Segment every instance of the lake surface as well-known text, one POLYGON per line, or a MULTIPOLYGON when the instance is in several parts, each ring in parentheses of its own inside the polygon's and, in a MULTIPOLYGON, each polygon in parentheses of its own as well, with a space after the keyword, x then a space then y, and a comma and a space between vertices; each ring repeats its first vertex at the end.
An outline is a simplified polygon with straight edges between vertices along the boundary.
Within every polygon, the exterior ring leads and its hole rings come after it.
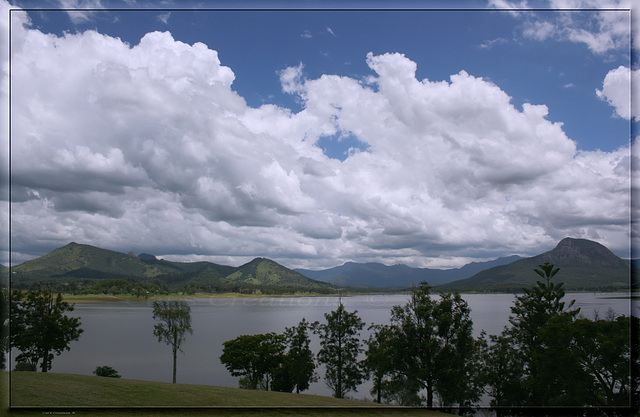
MULTIPOLYGON (((185 300, 191 307, 193 334, 187 336, 177 362, 177 382, 184 383, 238 387, 238 378, 232 377, 219 361, 223 343, 240 335, 273 332, 282 333, 286 327, 296 326, 303 317, 308 321, 324 321, 324 314, 338 308, 339 297, 296 297, 292 298, 218 298, 185 300)), ((172 382, 172 356, 170 346, 157 341, 153 334, 152 301, 76 304, 72 315, 81 318, 83 333, 79 340, 70 344, 70 350, 53 359, 51 372, 91 375, 97 366, 112 366, 125 378, 165 382, 172 382)), ((499 334, 506 325, 515 296, 510 294, 469 294, 462 297, 468 302, 474 324, 474 333, 477 337, 483 329, 489 334, 499 334)), ((356 310, 366 324, 362 336, 363 341, 368 338, 367 327, 371 324, 388 324, 393 305, 405 305, 409 295, 376 295, 367 296, 343 297, 342 301, 348 311, 356 310)), ((598 293, 566 294, 565 301, 576 300, 575 307, 580 307, 583 315, 592 319, 595 311, 603 318, 610 307, 619 315, 629 315, 632 307, 629 298, 620 298, 626 294, 598 293)), ((320 379, 305 393, 324 395, 332 394, 323 381, 324 370, 319 370, 320 379)), ((370 398, 370 384, 363 384, 352 396, 359 399, 370 398)), ((312 351, 317 354, 319 348, 318 338, 312 335, 312 351)), ((638 307, 633 306, 635 316, 639 313, 638 307)))

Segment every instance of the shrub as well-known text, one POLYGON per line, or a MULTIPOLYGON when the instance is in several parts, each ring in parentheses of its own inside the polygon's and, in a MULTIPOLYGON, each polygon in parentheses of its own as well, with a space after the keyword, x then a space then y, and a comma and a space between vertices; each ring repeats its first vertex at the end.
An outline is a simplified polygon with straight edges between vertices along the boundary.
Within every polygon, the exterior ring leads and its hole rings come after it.
POLYGON ((94 375, 102 377, 119 378, 121 377, 115 369, 109 366, 98 366, 93 372, 94 375))
POLYGON ((35 372, 36 370, 36 366, 26 362, 17 362, 15 366, 14 371, 24 371, 35 372))

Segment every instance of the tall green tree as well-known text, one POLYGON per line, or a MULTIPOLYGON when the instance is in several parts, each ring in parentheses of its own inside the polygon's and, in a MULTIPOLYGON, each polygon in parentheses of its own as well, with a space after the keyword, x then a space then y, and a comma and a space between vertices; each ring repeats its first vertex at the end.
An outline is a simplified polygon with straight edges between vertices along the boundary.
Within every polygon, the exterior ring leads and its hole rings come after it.
POLYGON ((309 389, 310 383, 316 381, 314 355, 310 348, 310 339, 308 333, 310 329, 310 323, 303 318, 297 326, 285 329, 284 336, 286 340, 287 351, 283 358, 281 366, 278 370, 274 372, 273 385, 273 389, 279 391, 291 392, 295 389, 296 393, 309 389))
POLYGON ((325 323, 314 323, 314 332, 318 334, 320 338, 321 348, 318 353, 318 361, 326 365, 325 380, 328 387, 333 390, 333 396, 337 398, 344 398, 345 394, 360 385, 365 377, 359 362, 358 357, 362 350, 359 335, 365 324, 357 314, 357 310, 353 312, 347 312, 341 301, 337 309, 329 313, 325 313, 325 323))
POLYGON ((511 326, 509 333, 516 349, 520 353, 523 364, 523 381, 526 398, 522 399, 526 406, 580 405, 579 380, 584 374, 571 348, 570 328, 580 309, 572 309, 575 300, 568 304, 563 300, 565 295, 562 283, 551 282, 561 269, 545 262, 533 271, 544 280, 537 281, 535 286, 524 290, 523 294, 517 297, 511 309, 512 314, 509 319, 511 326))
POLYGON ((396 335, 394 332, 394 328, 388 325, 371 325, 368 330, 372 331, 367 342, 366 357, 363 363, 363 369, 368 374, 372 381, 372 388, 369 392, 375 396, 375 401, 381 403, 384 398, 389 401, 397 401, 397 398, 388 398, 387 394, 390 390, 389 385, 391 381, 390 377, 394 372, 394 362, 393 364, 396 335))
MULTIPOLYGON (((405 386, 411 387, 414 392, 412 396, 420 401, 419 392, 426 389, 426 407, 433 407, 433 402, 438 368, 436 360, 440 345, 436 332, 436 322, 433 314, 437 303, 430 296, 430 285, 421 282, 420 287, 413 290, 409 302, 403 306, 393 306, 391 314, 391 321, 397 332, 397 337, 395 341, 395 356, 394 360, 397 373, 394 379, 406 380, 405 386)), ((418 405, 416 404, 403 404, 407 405, 418 405)))
POLYGON ((491 396, 490 405, 496 407, 498 417, 500 413, 500 408, 505 407, 523 406, 526 395, 522 380, 524 365, 522 356, 516 347, 506 328, 500 335, 490 335, 488 342, 484 339, 485 335, 482 336, 483 346, 483 364, 481 371, 484 378, 483 382, 486 387, 486 393, 491 396))
POLYGON ((170 301, 162 300, 153 302, 153 320, 160 320, 160 323, 155 324, 153 333, 157 337, 159 342, 164 342, 172 348, 173 362, 173 371, 172 382, 176 384, 177 354, 178 351, 182 352, 181 347, 186 337, 186 333, 193 333, 191 325, 191 310, 187 303, 183 301, 170 301))
POLYGON ((266 334, 242 335, 223 343, 223 354, 219 357, 221 361, 233 376, 241 377, 240 384, 241 388, 269 390, 271 382, 274 376, 282 366, 284 359, 286 347, 286 339, 284 335, 273 333, 266 334))
POLYGON ((511 314, 509 321, 512 326, 511 332, 521 345, 521 348, 525 350, 524 354, 530 354, 532 350, 540 346, 541 342, 540 331, 549 321, 553 317, 565 313, 573 317, 579 313, 579 309, 570 310, 576 300, 572 300, 567 306, 563 300, 565 293, 562 282, 558 283, 551 282, 552 278, 561 270, 548 263, 544 263, 533 271, 542 277, 545 281, 537 281, 535 287, 523 289, 524 294, 517 297, 511 309, 511 314))
POLYGON ((427 407, 433 407, 436 394, 441 406, 450 408, 456 406, 469 406, 478 401, 482 388, 477 375, 477 371, 481 356, 477 354, 477 346, 472 334, 472 324, 469 307, 459 294, 442 293, 438 301, 430 296, 430 286, 423 282, 418 288, 412 291, 411 298, 406 305, 392 307, 391 321, 396 333, 394 366, 396 373, 393 379, 404 383, 395 385, 404 389, 409 386, 413 391, 412 395, 403 394, 404 398, 415 400, 419 398, 419 393, 425 390, 427 407))
POLYGON ((11 323, 11 345, 22 352, 15 358, 19 362, 27 362, 35 369, 39 361, 42 360, 41 367, 42 372, 46 372, 51 369, 51 363, 55 355, 59 355, 62 351, 70 349, 69 344, 73 341, 78 340, 83 331, 80 327, 80 319, 68 316, 64 313, 73 311, 74 306, 64 301, 60 292, 55 297, 52 289, 40 286, 40 285, 27 291, 25 297, 20 291, 14 291, 11 297, 10 313, 11 323))
POLYGON ((482 392, 482 388, 478 380, 478 368, 481 362, 477 344, 473 336, 473 324, 470 316, 471 311, 466 301, 457 293, 442 293, 433 313, 436 321, 437 336, 440 346, 437 356, 437 361, 441 368, 437 371, 436 389, 441 407, 470 407, 478 401, 482 392))

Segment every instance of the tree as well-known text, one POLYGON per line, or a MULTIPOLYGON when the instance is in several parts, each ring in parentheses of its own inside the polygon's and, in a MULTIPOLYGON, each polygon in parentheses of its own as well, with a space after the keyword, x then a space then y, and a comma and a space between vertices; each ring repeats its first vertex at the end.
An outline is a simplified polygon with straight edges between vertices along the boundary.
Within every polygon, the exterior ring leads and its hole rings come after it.
POLYGON ((529 350, 534 349, 540 345, 540 331, 548 322, 551 318, 565 312, 574 317, 579 313, 579 309, 569 311, 575 302, 573 299, 565 309, 565 304, 562 300, 565 294, 562 283, 555 284, 550 281, 561 270, 548 263, 544 263, 533 271, 544 278, 545 282, 537 281, 535 287, 528 289, 523 289, 524 294, 517 297, 511 310, 512 314, 509 320, 512 326, 511 332, 526 350, 525 354, 530 354, 529 350))
POLYGON ((435 394, 439 396, 441 406, 447 407, 460 406, 469 406, 480 398, 481 388, 477 376, 479 360, 476 343, 472 336, 472 324, 469 307, 459 294, 441 293, 439 301, 430 297, 430 285, 424 282, 412 292, 410 301, 404 306, 393 306, 391 320, 396 334, 393 348, 395 373, 390 380, 396 382, 391 385, 406 390, 408 386, 413 392, 404 393, 401 397, 414 401, 419 400, 419 391, 426 390, 426 407, 433 407, 435 394))
POLYGON ((500 408, 508 406, 521 406, 526 395, 522 382, 522 378, 524 366, 523 360, 514 343, 506 329, 499 335, 490 335, 490 344, 484 339, 485 335, 482 336, 484 358, 483 362, 482 373, 484 376, 484 383, 487 387, 487 392, 492 398, 489 405, 496 407, 498 417, 500 414, 500 408))
POLYGON ((321 349, 318 354, 318 361, 326 365, 325 380, 328 387, 333 390, 333 396, 337 398, 344 398, 346 393, 356 388, 363 380, 364 374, 359 364, 358 356, 362 351, 359 334, 365 324, 357 315, 357 310, 351 313, 345 310, 344 306, 341 301, 338 308, 330 313, 324 313, 326 323, 320 324, 318 322, 314 323, 314 332, 320 336, 321 349))
POLYGON ((393 327, 386 325, 373 325, 368 328, 373 331, 370 336, 367 342, 366 358, 363 362, 363 368, 367 374, 371 377, 373 384, 370 394, 375 395, 376 402, 381 403, 384 395, 389 391, 387 386, 390 384, 389 376, 393 374, 394 370, 393 360, 395 335, 393 327))
POLYGON ((162 321, 154 325, 154 334, 158 339, 159 342, 164 342, 172 347, 173 361, 173 375, 172 382, 176 384, 176 373, 177 351, 182 352, 181 347, 185 339, 185 334, 188 332, 193 335, 191 324, 190 308, 185 301, 169 301, 164 300, 153 302, 153 318, 162 321))
POLYGON ((241 388, 256 389, 260 388, 268 390, 274 373, 282 366, 285 348, 285 339, 284 335, 273 333, 266 334, 242 335, 223 343, 223 353, 219 358, 232 375, 241 377, 240 384, 241 388))
POLYGON ((436 325, 433 313, 436 303, 430 296, 430 286, 425 283, 421 283, 419 288, 413 290, 409 302, 403 306, 393 306, 391 314, 391 321, 397 333, 394 345, 396 375, 394 375, 393 380, 399 380, 407 384, 394 384, 401 387, 410 387, 413 392, 409 395, 402 396, 420 401, 419 392, 426 389, 427 397, 427 407, 433 407, 433 401, 435 388, 437 365, 435 361, 439 347, 439 342, 436 335, 436 325))
POLYGON ((308 331, 311 325, 303 318, 297 326, 285 329, 284 336, 286 340, 287 350, 280 368, 274 372, 273 389, 279 391, 291 392, 295 389, 296 393, 309 389, 310 383, 316 381, 314 356, 309 346, 310 342, 308 331))
POLYGON ((579 309, 572 310, 573 302, 566 304, 563 300, 565 294, 562 283, 556 284, 551 281, 561 269, 546 263, 533 270, 545 281, 538 281, 535 287, 525 290, 523 295, 516 297, 510 318, 511 328, 506 328, 500 336, 491 336, 491 344, 485 344, 485 364, 483 369, 489 394, 493 396, 491 406, 514 407, 531 406, 560 407, 588 407, 632 406, 632 401, 638 394, 634 379, 640 367, 637 355, 632 349, 632 337, 638 326, 638 318, 618 317, 611 311, 606 320, 577 317, 579 309))
POLYGON ((442 293, 438 302, 433 312, 436 324, 437 336, 440 342, 440 347, 436 358, 439 368, 436 372, 437 377, 435 387, 442 407, 469 407, 479 400, 482 390, 478 380, 478 369, 481 363, 478 347, 473 337, 473 324, 470 317, 471 311, 468 305, 458 293, 442 293))
POLYGON ((118 378, 122 378, 121 377, 115 369, 109 366, 98 366, 93 372, 94 375, 102 377, 118 378))
POLYGON ((62 296, 59 292, 55 298, 52 290, 39 285, 29 290, 24 298, 19 291, 13 291, 10 309, 11 325, 11 345, 22 352, 15 359, 19 362, 26 362, 35 368, 40 360, 42 360, 41 369, 43 373, 51 369, 51 363, 55 355, 59 355, 64 350, 69 350, 69 343, 78 339, 83 331, 80 327, 80 319, 68 317, 65 313, 73 311, 74 307, 63 300, 62 296))
POLYGON ((633 391, 632 374, 637 374, 637 358, 633 358, 631 354, 631 347, 632 323, 637 326, 638 318, 621 316, 616 318, 611 317, 605 320, 591 320, 584 318, 577 319, 572 327, 572 348, 576 353, 577 358, 587 375, 584 382, 588 382, 589 396, 588 404, 596 406, 629 406, 633 391), (636 367, 635 372, 631 372, 631 367, 636 367))
POLYGON ((563 284, 550 282, 561 270, 548 263, 544 263, 533 271, 545 280, 537 281, 535 286, 529 289, 524 289, 524 294, 517 297, 511 310, 512 314, 509 320, 512 327, 508 330, 515 349, 519 352, 523 367, 523 379, 525 398, 518 401, 530 406, 579 405, 580 400, 580 379, 584 374, 571 348, 571 326, 580 309, 571 310, 574 300, 567 305, 563 300, 565 295, 563 284))

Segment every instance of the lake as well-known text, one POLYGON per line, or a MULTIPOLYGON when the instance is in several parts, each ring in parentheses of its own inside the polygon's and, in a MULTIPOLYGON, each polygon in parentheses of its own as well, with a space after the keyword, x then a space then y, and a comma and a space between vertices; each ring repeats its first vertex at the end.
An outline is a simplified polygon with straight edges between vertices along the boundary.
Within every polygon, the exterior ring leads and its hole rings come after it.
MULTIPOLYGON (((232 377, 219 360, 224 342, 240 335, 273 332, 282 333, 286 327, 294 326, 304 317, 308 321, 324 321, 324 315, 338 307, 339 297, 305 297, 275 298, 217 298, 184 300, 191 306, 193 334, 187 336, 177 362, 177 383, 184 383, 238 387, 238 378, 232 377)), ((83 333, 79 340, 70 344, 71 349, 54 358, 51 372, 91 375, 95 367, 107 365, 115 368, 123 378, 171 382, 172 370, 171 347, 158 341, 153 335, 152 301, 78 304, 71 315, 81 318, 83 333)), ((488 334, 499 334, 508 322, 514 294, 467 294, 462 297, 469 303, 476 337, 483 328, 488 334)), ((388 324, 392 306, 406 304, 410 295, 374 295, 366 296, 343 297, 342 301, 348 311, 356 310, 365 323, 362 339, 368 339, 366 328, 373 323, 388 324)), ((572 293, 565 296, 566 301, 574 300, 584 316, 592 318, 595 311, 603 318, 611 307, 619 315, 629 315, 632 307, 629 298, 620 298, 626 294, 600 293, 572 293)), ((321 395, 331 395, 322 378, 324 371, 319 371, 320 378, 306 393, 321 395)), ((370 384, 363 384, 357 393, 349 393, 356 399, 370 398, 370 384)), ((319 348, 318 338, 312 335, 312 351, 317 354, 319 348)))

